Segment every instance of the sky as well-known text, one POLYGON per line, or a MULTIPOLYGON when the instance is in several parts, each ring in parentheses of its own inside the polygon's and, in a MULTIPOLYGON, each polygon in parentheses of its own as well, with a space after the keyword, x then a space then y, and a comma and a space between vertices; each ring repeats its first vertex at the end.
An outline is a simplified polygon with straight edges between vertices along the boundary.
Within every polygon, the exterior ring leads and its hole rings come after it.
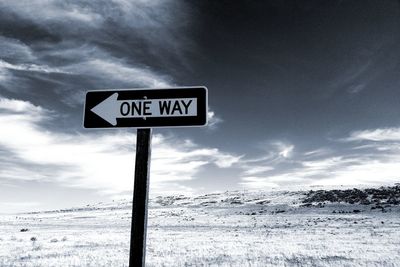
POLYGON ((87 90, 131 88, 164 88, 182 86, 204 86, 208 87, 209 119, 207 127, 153 129, 150 183, 150 196, 165 194, 198 194, 230 190, 266 190, 291 186, 340 185, 370 185, 393 184, 400 180, 400 0, 330 1, 273 0, 269 1, 221 1, 69 0, 65 1, 47 0, 3 0, 0 6, 0 212, 14 212, 64 208, 92 203, 132 198, 136 129, 87 130, 82 127, 84 96, 87 90))

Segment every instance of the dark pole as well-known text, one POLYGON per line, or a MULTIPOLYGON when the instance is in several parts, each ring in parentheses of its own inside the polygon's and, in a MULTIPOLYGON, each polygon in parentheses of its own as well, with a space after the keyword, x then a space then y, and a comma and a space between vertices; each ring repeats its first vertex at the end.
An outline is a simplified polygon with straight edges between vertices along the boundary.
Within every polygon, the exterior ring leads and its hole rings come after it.
POLYGON ((151 137, 152 133, 151 129, 138 129, 137 132, 136 153, 135 170, 134 191, 133 195, 132 212, 131 233, 130 246, 129 267, 145 267, 146 240, 147 220, 148 203, 149 181, 150 162, 151 154, 151 137))

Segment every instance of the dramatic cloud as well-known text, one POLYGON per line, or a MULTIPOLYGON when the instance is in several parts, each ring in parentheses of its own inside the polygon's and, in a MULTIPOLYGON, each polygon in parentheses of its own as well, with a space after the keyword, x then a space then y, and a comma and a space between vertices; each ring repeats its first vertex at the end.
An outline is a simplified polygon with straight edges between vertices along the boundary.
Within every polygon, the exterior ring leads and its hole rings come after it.
MULTIPOLYGON (((215 1, 131 0, 2 0, 0 4, 0 133, 0 184, 20 187, 25 194, 15 201, 26 202, 47 189, 55 194, 66 193, 60 200, 70 201, 69 194, 73 192, 79 201, 99 200, 98 192, 113 194, 132 190, 135 135, 124 131, 87 131, 82 129, 82 109, 85 91, 93 89, 143 88, 206 85, 209 91, 208 127, 201 129, 155 129, 153 152, 151 186, 158 192, 184 191, 189 192, 245 188, 260 189, 273 186, 355 183, 381 183, 393 181, 398 171, 400 136, 396 119, 400 116, 398 105, 399 84, 398 71, 399 38, 398 2, 345 4, 338 0, 328 4, 309 3, 303 8, 293 2, 241 1, 230 4, 215 1)), ((18 195, 3 189, 1 203, 18 195)), ((36 201, 47 203, 44 197, 36 201)))
POLYGON ((14 93, 29 91, 30 94, 35 94, 31 87, 44 87, 62 97, 55 100, 61 105, 66 104, 70 106, 81 104, 84 90, 91 89, 149 87, 166 87, 174 85, 171 75, 175 65, 185 66, 185 51, 190 51, 190 42, 184 30, 189 23, 185 4, 172 1, 129 1, 119 0, 94 2, 90 1, 66 1, 62 2, 49 0, 31 1, 1 1, 0 6, 0 30, 3 34, 0 38, 0 79, 2 88, 14 93), (11 31, 10 24, 15 30, 11 31))
MULTIPOLYGON (((85 91, 92 89, 135 88, 162 88, 176 86, 173 75, 179 69, 188 69, 185 56, 193 50, 193 43, 187 35, 187 28, 191 23, 190 13, 185 2, 168 1, 128 1, 122 0, 102 1, 57 1, 51 0, 23 1, 1 1, 0 6, 0 88, 0 123, 7 126, 0 133, 0 182, 11 184, 15 181, 37 181, 54 183, 63 187, 86 188, 109 194, 114 194, 131 190, 133 181, 134 150, 135 136, 124 131, 108 132, 81 132, 81 110, 85 91), (32 103, 50 104, 52 111, 32 103)), ((193 187, 181 183, 204 177, 199 174, 210 166, 217 168, 227 168, 239 161, 240 157, 214 148, 197 145, 188 140, 182 142, 169 135, 155 134, 153 138, 152 181, 153 194, 178 191, 193 192, 193 187)), ((210 110, 208 129, 215 129, 222 120, 210 110)))

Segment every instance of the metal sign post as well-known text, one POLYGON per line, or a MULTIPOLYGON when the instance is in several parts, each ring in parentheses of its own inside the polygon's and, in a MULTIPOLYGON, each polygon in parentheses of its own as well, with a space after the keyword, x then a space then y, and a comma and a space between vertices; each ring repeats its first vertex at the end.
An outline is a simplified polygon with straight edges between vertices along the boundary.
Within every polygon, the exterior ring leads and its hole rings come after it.
POLYGON ((146 241, 148 204, 149 182, 151 151, 151 145, 152 129, 138 129, 137 132, 136 153, 134 189, 132 207, 132 212, 131 235, 130 244, 129 267, 141 267, 145 266, 146 241))
POLYGON ((132 208, 132 218, 129 263, 129 267, 145 267, 147 221, 150 165, 151 153, 151 143, 152 127, 176 127, 203 126, 207 124, 208 97, 207 88, 199 86, 194 87, 168 88, 103 90, 88 91, 86 95, 83 122, 84 128, 114 128, 131 127, 138 128, 137 133, 134 188, 132 208))

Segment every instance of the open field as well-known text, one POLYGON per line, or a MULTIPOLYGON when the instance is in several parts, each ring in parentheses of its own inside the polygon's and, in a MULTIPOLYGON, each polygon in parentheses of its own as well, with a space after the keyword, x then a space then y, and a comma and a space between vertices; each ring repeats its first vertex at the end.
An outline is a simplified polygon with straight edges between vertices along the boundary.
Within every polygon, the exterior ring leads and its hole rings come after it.
MULTIPOLYGON (((151 200, 150 207, 147 252, 147 266, 397 266, 400 261, 400 210, 397 202, 400 198, 400 186, 373 190, 319 191, 230 192, 192 197, 179 196, 159 197, 151 200)), ((65 210, 13 215, 3 215, 0 219, 0 266, 127 266, 129 250, 129 239, 131 206, 128 200, 65 210)))

